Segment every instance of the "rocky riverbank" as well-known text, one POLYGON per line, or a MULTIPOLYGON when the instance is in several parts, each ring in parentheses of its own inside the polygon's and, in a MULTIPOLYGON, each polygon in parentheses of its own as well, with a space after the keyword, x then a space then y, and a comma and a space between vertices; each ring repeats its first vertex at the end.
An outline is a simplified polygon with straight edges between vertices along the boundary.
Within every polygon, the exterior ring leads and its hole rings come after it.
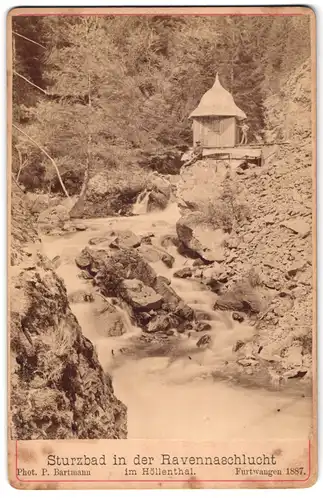
MULTIPOLYGON (((87 235, 88 223, 59 219, 57 225, 50 221, 50 234, 68 234, 85 231, 77 255, 74 262, 78 269, 80 288, 67 296, 71 304, 94 302, 96 325, 103 337, 126 337, 123 348, 111 351, 113 357, 162 355, 170 359, 185 358, 194 361, 194 356, 211 354, 213 366, 211 371, 216 378, 233 379, 239 383, 271 388, 291 386, 310 391, 312 362, 311 172, 311 142, 305 142, 302 146, 291 143, 281 147, 269 158, 264 166, 231 164, 210 159, 197 162, 169 182, 160 177, 155 184, 167 188, 167 196, 175 196, 181 212, 176 216, 165 210, 133 218, 122 217, 109 223, 112 229, 101 230, 91 237, 87 235), (140 335, 127 337, 132 325, 139 329, 140 335), (144 224, 144 231, 136 229, 141 217, 144 224), (195 301, 190 298, 190 289, 195 290, 195 301), (158 228, 164 218, 165 230, 158 228)), ((44 264, 57 268, 61 263, 59 256, 51 264, 44 264)), ((58 206, 45 209, 56 215, 58 206)), ((69 308, 66 304, 62 310, 65 315, 69 308)), ((155 192, 152 187, 147 193, 155 192)))
POLYGON ((311 227, 311 169, 310 142, 304 146, 288 145, 281 148, 265 166, 246 165, 243 170, 237 165, 228 165, 214 160, 200 161, 182 173, 177 193, 182 215, 167 234, 155 230, 155 223, 151 220, 150 233, 135 233, 129 229, 105 231, 95 238, 91 238, 76 259, 81 282, 93 283, 95 293, 101 294, 105 323, 114 324, 109 330, 108 336, 120 336, 127 330, 118 314, 118 310, 124 310, 133 324, 140 328, 142 333, 129 350, 148 352, 143 346, 154 345, 157 352, 173 356, 190 356, 193 340, 196 351, 208 349, 216 351, 219 334, 213 323, 213 315, 225 313, 227 335, 225 352, 218 352, 214 364, 213 376, 234 379, 241 383, 256 384, 271 388, 298 384, 302 391, 311 385, 312 308, 311 227), (196 295, 197 303, 211 297, 214 313, 186 302, 177 290, 179 282, 197 284, 196 295), (204 179, 209 179, 212 171, 214 182, 208 193, 202 188, 204 179), (235 334, 230 337, 230 331, 235 323, 235 334), (179 256, 185 266, 178 268, 179 256))
POLYGON ((110 376, 103 371, 92 343, 84 336, 76 318, 71 311, 68 301, 65 285, 55 272, 53 263, 40 252, 39 239, 32 219, 19 192, 13 189, 11 223, 12 232, 11 243, 10 298, 10 379, 11 435, 13 439, 127 438, 126 407, 115 396, 110 376))
MULTIPOLYGON (((276 385, 294 379, 299 379, 302 385, 310 384, 312 375, 312 225, 312 171, 311 142, 307 141, 303 145, 291 144, 284 146, 262 168, 251 165, 245 169, 231 167, 225 180, 218 178, 216 199, 209 209, 208 219, 205 229, 201 229, 201 213, 197 210, 206 199, 201 195, 200 201, 196 195, 198 180, 194 186, 191 203, 196 210, 186 210, 178 226, 178 235, 189 251, 195 252, 200 259, 199 265, 186 268, 183 277, 200 280, 215 292, 214 309, 230 310, 236 320, 255 326, 256 334, 246 342, 239 340, 233 348, 236 353, 236 361, 223 365, 222 372, 228 372, 237 377, 256 376, 261 380, 276 385), (240 198, 244 202, 231 209, 239 212, 236 218, 230 212, 230 200, 224 196, 228 181, 236 200, 240 198), (241 205, 247 209, 246 216, 241 219, 241 205), (214 247, 213 239, 219 243, 214 247), (218 204, 222 197, 222 207, 218 204), (212 223, 217 229, 212 230, 212 223)), ((187 180, 194 176, 197 180, 211 165, 211 160, 194 165, 192 174, 185 172, 187 180)), ((189 198, 188 183, 184 181, 181 192, 188 204, 189 198)))

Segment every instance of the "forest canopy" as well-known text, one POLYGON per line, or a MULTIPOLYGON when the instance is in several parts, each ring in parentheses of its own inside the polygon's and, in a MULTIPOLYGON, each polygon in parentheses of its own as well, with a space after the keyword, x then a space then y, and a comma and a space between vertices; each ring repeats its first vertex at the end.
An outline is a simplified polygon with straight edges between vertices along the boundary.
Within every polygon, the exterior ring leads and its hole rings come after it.
POLYGON ((60 189, 54 165, 40 149, 46 150, 65 180, 70 194, 79 193, 86 168, 89 173, 106 172, 117 186, 129 182, 160 158, 177 154, 192 144, 191 122, 188 117, 203 95, 213 84, 217 71, 223 86, 233 94, 236 104, 245 111, 250 126, 251 140, 257 135, 261 136, 265 128, 263 104, 266 97, 277 92, 290 73, 310 56, 309 16, 276 17, 272 16, 139 16, 83 16, 13 17, 13 156, 13 172, 29 190, 60 189))

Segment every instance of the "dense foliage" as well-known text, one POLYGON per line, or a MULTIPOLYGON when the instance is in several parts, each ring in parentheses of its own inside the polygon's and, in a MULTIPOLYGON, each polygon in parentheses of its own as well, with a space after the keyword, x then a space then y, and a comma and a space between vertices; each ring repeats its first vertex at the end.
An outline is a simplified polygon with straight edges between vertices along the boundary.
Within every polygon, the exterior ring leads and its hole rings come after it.
MULTIPOLYGON (((247 114, 252 136, 261 135, 264 127, 263 101, 268 94, 278 91, 281 84, 291 71, 304 61, 310 54, 309 20, 307 16, 276 17, 272 16, 206 16, 202 17, 146 16, 117 16, 95 17, 64 16, 60 17, 18 17, 13 19, 13 67, 14 123, 46 151, 54 159, 61 174, 70 180, 70 193, 80 190, 85 169, 93 173, 105 170, 114 186, 123 186, 136 177, 144 178, 146 169, 162 163, 161 159, 174 157, 192 143, 191 124, 188 117, 206 90, 210 88, 218 71, 222 85, 232 92, 236 102, 247 114)), ((59 189, 54 167, 45 155, 22 133, 14 129, 13 150, 13 169, 28 189, 59 189)))

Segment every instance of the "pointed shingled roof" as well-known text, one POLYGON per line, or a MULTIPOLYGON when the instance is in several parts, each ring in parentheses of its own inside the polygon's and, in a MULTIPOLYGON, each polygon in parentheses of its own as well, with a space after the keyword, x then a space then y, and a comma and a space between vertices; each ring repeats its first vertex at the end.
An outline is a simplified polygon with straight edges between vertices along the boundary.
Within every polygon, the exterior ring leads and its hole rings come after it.
POLYGON ((226 89, 224 89, 219 80, 218 73, 217 75, 213 87, 204 94, 198 106, 190 115, 190 117, 207 116, 234 116, 241 120, 246 118, 246 114, 236 105, 232 96, 226 89))

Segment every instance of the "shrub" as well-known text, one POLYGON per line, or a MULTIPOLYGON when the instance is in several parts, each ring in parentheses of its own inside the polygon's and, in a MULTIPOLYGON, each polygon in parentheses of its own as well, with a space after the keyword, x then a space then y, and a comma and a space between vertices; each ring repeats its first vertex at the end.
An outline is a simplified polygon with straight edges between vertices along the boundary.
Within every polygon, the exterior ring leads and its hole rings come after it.
POLYGON ((29 191, 33 192, 43 187, 45 179, 46 174, 46 170, 43 164, 32 164, 23 169, 19 177, 19 182, 29 191))
POLYGON ((239 199, 239 195, 235 191, 231 180, 227 179, 223 182, 223 186, 219 196, 217 199, 210 199, 205 202, 200 202, 198 207, 199 213, 198 218, 198 222, 209 225, 214 228, 220 228, 227 232, 231 232, 235 225, 243 223, 245 221, 250 219, 250 211, 247 205, 239 199))

